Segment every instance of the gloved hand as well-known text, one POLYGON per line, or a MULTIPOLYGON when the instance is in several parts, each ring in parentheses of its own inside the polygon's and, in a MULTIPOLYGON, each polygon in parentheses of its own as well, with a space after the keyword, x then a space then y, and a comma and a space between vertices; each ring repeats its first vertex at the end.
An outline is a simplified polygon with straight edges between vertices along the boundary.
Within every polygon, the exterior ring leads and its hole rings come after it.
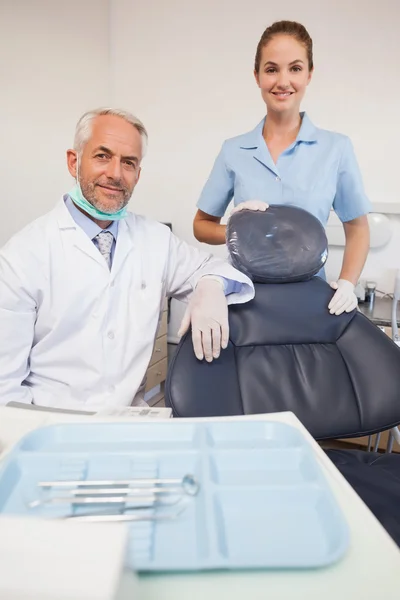
POLYGON ((231 212, 229 216, 231 216, 235 213, 245 209, 249 210, 258 211, 264 211, 268 209, 269 205, 262 201, 258 200, 248 200, 250 201, 243 202, 237 205, 231 212))
POLYGON ((355 286, 349 281, 340 278, 337 282, 331 282, 330 284, 331 288, 337 290, 327 307, 331 314, 339 315, 345 312, 350 312, 356 308, 358 304, 358 301, 354 291, 355 286))
POLYGON ((213 358, 218 358, 221 350, 227 347, 229 339, 228 309, 222 279, 204 276, 199 281, 190 299, 178 333, 180 337, 186 332, 191 324, 192 330, 192 338, 195 355, 201 361, 204 357, 207 362, 212 362, 213 358))

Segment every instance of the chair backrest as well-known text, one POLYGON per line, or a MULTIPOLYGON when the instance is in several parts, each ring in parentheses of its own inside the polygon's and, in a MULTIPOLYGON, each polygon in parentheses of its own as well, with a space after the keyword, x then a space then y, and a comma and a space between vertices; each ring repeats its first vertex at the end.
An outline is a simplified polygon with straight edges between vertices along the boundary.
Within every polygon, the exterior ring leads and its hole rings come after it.
POLYGON ((400 423, 400 350, 390 338, 358 311, 338 316, 330 315, 327 308, 333 292, 329 285, 317 276, 306 282, 279 284, 256 284, 255 299, 246 304, 229 306, 230 342, 218 360, 209 363, 197 360, 193 352, 190 331, 181 341, 170 365, 166 385, 166 405, 172 407, 175 417, 223 416, 286 411, 293 411, 316 439, 365 435, 395 426, 400 423))

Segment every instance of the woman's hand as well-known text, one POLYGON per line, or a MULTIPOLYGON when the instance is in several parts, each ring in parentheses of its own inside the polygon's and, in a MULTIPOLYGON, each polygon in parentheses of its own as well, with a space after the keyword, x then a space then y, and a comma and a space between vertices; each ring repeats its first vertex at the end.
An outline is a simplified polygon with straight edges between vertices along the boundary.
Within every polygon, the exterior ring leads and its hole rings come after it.
POLYGON ((268 204, 262 201, 258 200, 248 200, 250 201, 243 202, 239 204, 231 211, 230 216, 230 217, 235 213, 244 210, 261 211, 265 211, 269 208, 268 204))
POLYGON ((330 287, 336 291, 328 306, 328 309, 331 314, 339 315, 345 312, 349 313, 357 307, 358 301, 354 291, 355 286, 349 281, 340 278, 337 282, 331 282, 330 287))

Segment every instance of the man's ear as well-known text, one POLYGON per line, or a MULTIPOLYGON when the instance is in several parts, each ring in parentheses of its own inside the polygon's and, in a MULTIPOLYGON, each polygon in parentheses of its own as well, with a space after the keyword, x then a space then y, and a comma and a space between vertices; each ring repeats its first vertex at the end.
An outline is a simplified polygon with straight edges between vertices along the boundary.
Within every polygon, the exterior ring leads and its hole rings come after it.
POLYGON ((77 177, 77 154, 75 150, 71 149, 69 149, 66 154, 67 158, 67 165, 69 172, 74 179, 78 178, 77 177))

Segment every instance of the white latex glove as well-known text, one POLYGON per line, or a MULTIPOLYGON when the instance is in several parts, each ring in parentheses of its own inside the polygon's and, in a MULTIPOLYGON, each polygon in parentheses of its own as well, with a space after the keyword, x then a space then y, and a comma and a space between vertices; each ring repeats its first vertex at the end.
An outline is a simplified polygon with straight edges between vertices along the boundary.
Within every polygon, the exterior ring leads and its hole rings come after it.
POLYGON ((192 338, 195 356, 200 360, 204 358, 209 362, 219 357, 221 349, 225 349, 228 345, 229 337, 228 308, 222 280, 216 277, 215 278, 204 276, 199 281, 190 299, 178 333, 180 337, 186 332, 191 324, 192 330, 192 338))
POLYGON ((262 201, 258 200, 251 200, 249 201, 243 202, 239 204, 234 208, 232 210, 230 214, 231 217, 233 214, 242 210, 265 211, 269 208, 269 205, 262 201))
POLYGON ((330 285, 332 289, 337 290, 327 307, 331 314, 339 315, 345 312, 350 312, 356 308, 358 304, 358 301, 354 291, 355 286, 349 281, 340 278, 337 282, 331 282, 330 285))

